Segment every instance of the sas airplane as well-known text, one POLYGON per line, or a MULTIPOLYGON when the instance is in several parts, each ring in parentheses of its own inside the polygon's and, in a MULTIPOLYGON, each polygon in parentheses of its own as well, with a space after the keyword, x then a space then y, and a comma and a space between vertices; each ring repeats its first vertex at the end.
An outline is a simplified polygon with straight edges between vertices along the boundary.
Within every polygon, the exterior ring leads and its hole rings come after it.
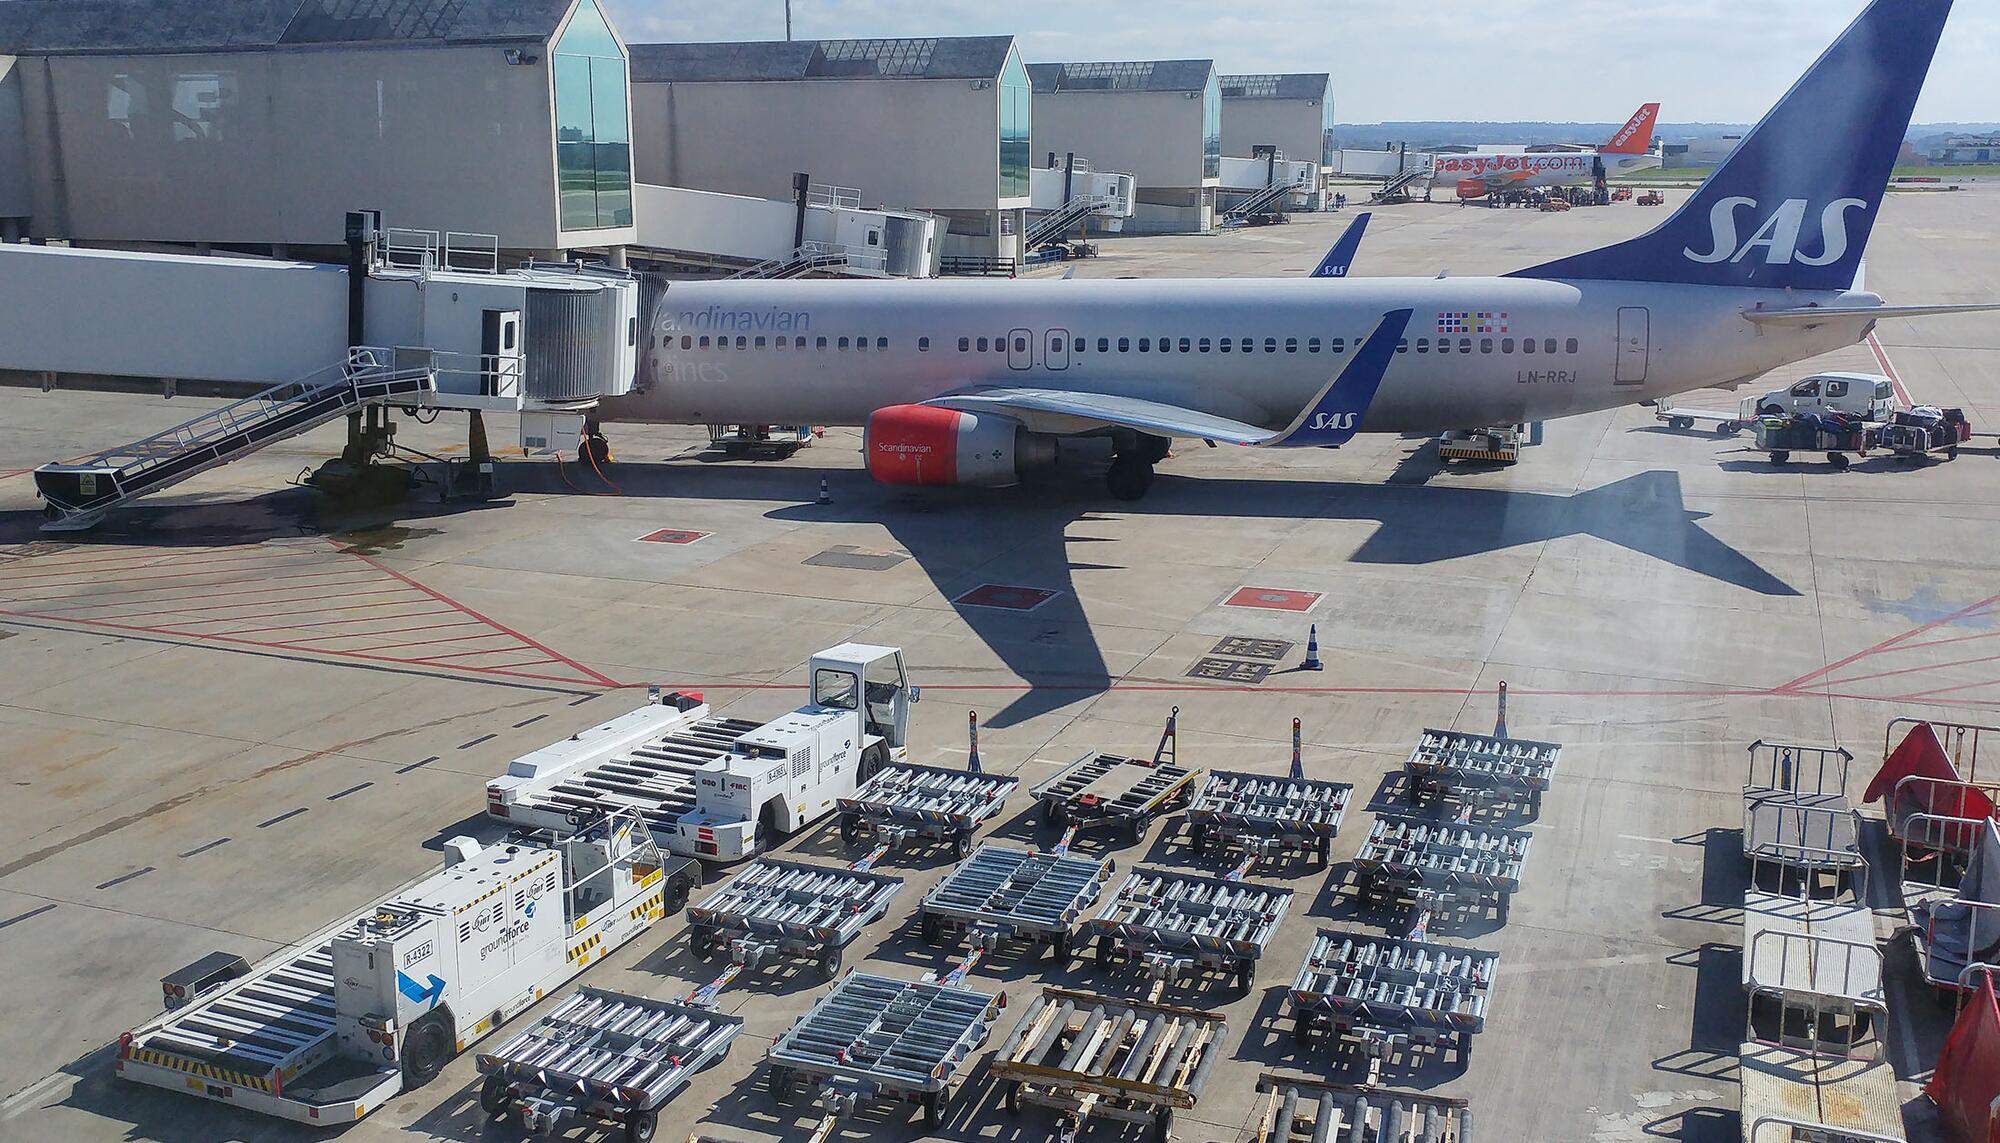
POLYGON ((1649 152, 1660 103, 1645 103, 1612 138, 1595 151, 1535 151, 1515 149, 1440 155, 1434 159, 1431 186, 1455 184, 1458 198, 1471 199, 1501 191, 1551 186, 1594 185, 1597 179, 1660 166, 1660 159, 1649 152))
MULTIPOLYGON (((1881 318, 2000 309, 2000 305, 1891 306, 1857 282, 1862 258, 1895 159, 1951 6, 1950 0, 1874 0, 1677 213, 1646 235, 1496 277, 1143 280, 671 282, 648 319, 641 391, 604 403, 601 422, 863 425, 866 467, 877 480, 894 485, 1010 485, 1055 460, 1062 442, 1082 435, 1110 438, 1109 494, 1128 501, 1145 495, 1174 438, 1258 448, 1336 448, 1361 432, 1423 432, 1552 419, 1729 384, 1860 341, 1881 318)), ((585 448, 605 447, 595 425, 585 448)))

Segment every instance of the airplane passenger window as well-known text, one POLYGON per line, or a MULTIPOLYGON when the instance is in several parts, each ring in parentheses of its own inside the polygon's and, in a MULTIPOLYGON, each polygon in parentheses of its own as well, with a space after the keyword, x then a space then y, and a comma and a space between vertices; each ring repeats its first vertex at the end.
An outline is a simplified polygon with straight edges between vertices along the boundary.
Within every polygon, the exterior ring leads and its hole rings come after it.
POLYGON ((1198 344, 1199 352, 1204 353, 1211 352, 1212 344, 1210 339, 1205 337, 1198 340, 1198 344))
POLYGON ((1436 349, 1439 354, 1449 354, 1452 350, 1452 344, 1450 339, 1440 337, 1437 341, 1436 349))
POLYGON ((1308 339, 1308 353, 1318 354, 1322 349, 1321 339, 1315 337, 1308 339))
POLYGON ((1330 347, 1332 352, 1337 354, 1344 353, 1345 349, 1345 342, 1343 338, 1337 337, 1330 339, 1330 347))
POLYGON ((747 337, 740 335, 735 338, 735 349, 742 350, 747 348, 747 337))
POLYGON ((958 351, 965 352, 969 351, 971 343, 969 338, 963 337, 958 339, 958 351))
POLYGON ((1182 353, 1186 353, 1191 351, 1191 339, 1184 337, 1179 339, 1178 351, 1182 353))
POLYGON ((1535 339, 1531 338, 1523 338, 1521 344, 1523 354, 1534 354, 1537 350, 1537 344, 1535 339))
POLYGON ((850 338, 846 336, 842 336, 838 338, 837 346, 839 350, 846 350, 850 348, 850 338))
POLYGON ((987 352, 989 349, 989 339, 985 337, 981 337, 977 339, 976 346, 978 352, 987 352))
POLYGON ((1079 354, 1086 352, 1087 343, 1086 339, 1082 337, 1077 337, 1073 339, 1072 348, 1072 352, 1079 354))
POLYGON ((1428 353, 1429 349, 1429 338, 1418 338, 1415 344, 1416 352, 1421 353, 1428 353))
POLYGON ((1501 344, 1501 351, 1509 355, 1515 351, 1515 342, 1513 338, 1503 338, 1501 344))
POLYGON ((1109 351, 1109 339, 1104 337, 1097 338, 1097 351, 1101 353, 1109 351))
POLYGON ((820 336, 816 340, 816 348, 819 350, 826 350, 829 345, 828 337, 820 336))
POLYGON ((767 337, 759 335, 755 338, 754 343, 755 347, 761 349, 767 347, 767 337))
POLYGON ((1568 338, 1565 343, 1564 351, 1569 354, 1576 354, 1579 350, 1578 338, 1568 338))
POLYGON ((1400 354, 1408 352, 1409 347, 1409 343, 1408 339, 1400 339, 1397 344, 1396 352, 1400 354))
POLYGON ((1240 342, 1240 350, 1245 353, 1254 352, 1254 339, 1245 337, 1240 342))
POLYGON ((1264 341, 1264 352, 1269 353, 1273 353, 1277 351, 1277 339, 1268 337, 1264 341))
POLYGON ((1472 340, 1468 336, 1459 340, 1459 352, 1463 354, 1468 354, 1472 352, 1472 340))
POLYGON ((855 347, 857 351, 866 351, 869 347, 869 339, 864 336, 855 338, 855 347))
POLYGON ((708 335, 702 335, 699 339, 699 347, 705 349, 710 347, 711 340, 708 335))
POLYGON ((681 339, 681 349, 686 350, 692 348, 692 335, 682 335, 681 339))
POLYGON ((1016 337, 1014 340, 1014 351, 1018 353, 1025 353, 1028 349, 1028 340, 1024 337, 1016 337))
POLYGON ((1140 353, 1149 352, 1150 348, 1150 338, 1143 337, 1138 339, 1137 348, 1140 353))
POLYGON ((773 345, 775 349, 782 351, 787 349, 789 345, 789 338, 781 336, 774 339, 773 345))
POLYGON ((1003 335, 992 338, 992 347, 995 352, 1006 352, 1008 338, 1003 335))
POLYGON ((1131 347, 1129 338, 1120 338, 1118 341, 1118 351, 1122 353, 1129 352, 1131 347))
POLYGON ((807 339, 803 336, 797 336, 794 340, 794 349, 804 350, 807 346, 807 339))
POLYGON ((1492 338, 1482 338, 1480 341, 1480 352, 1483 354, 1489 354, 1493 352, 1494 348, 1494 343, 1492 338))
POLYGON ((1233 341, 1229 338, 1219 339, 1218 346, 1219 351, 1226 354, 1232 352, 1233 341))
POLYGON ((920 352, 926 352, 929 350, 930 338, 926 336, 918 338, 918 348, 920 352))
POLYGON ((1557 340, 1554 338, 1545 338, 1543 342, 1543 352, 1547 354, 1553 354, 1557 352, 1557 340))
POLYGON ((1287 338, 1285 344, 1285 349, 1287 353, 1296 353, 1298 350, 1298 342, 1296 338, 1287 338))

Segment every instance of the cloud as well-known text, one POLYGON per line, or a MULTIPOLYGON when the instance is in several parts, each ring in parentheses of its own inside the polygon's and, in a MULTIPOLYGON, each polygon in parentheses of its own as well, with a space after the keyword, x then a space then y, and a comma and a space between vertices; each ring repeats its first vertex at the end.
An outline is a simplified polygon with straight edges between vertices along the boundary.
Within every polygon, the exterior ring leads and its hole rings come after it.
MULTIPOLYGON (((1242 14, 1219 14, 1213 0, 1153 0, 1082 6, 1066 0, 793 0, 794 32, 800 38, 1013 34, 1029 60, 1213 58, 1222 72, 1329 71, 1334 75, 1337 115, 1345 122, 1427 119, 1623 121, 1640 102, 1659 99, 1670 121, 1751 121, 1773 103, 1861 8, 1857 0, 1677 0, 1673 3, 1580 3, 1575 0, 1343 0, 1266 0, 1242 14)), ((2000 49, 2000 16, 1986 0, 1959 3, 1916 114, 1919 121, 2000 119, 1988 73, 2000 49)), ((695 5, 672 0, 605 0, 628 41, 782 39, 784 0, 695 5)))

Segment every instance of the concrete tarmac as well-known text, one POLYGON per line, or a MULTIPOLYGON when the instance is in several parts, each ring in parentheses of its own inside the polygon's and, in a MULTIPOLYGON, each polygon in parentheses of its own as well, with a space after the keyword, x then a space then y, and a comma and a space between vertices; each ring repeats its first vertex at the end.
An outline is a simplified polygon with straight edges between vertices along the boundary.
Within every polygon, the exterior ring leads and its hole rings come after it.
MULTIPOLYGON (((1512 732, 1565 746, 1509 921, 1439 925, 1433 935, 1501 953, 1490 1018, 1471 1058, 1391 1063, 1383 1083, 1469 1098, 1484 1140, 1737 1139, 1743 748, 1755 738, 1848 745, 1857 797, 1894 715, 1995 722, 2000 593, 2000 320, 1968 317, 1884 322, 1871 344, 1782 370, 1756 392, 1822 368, 1893 370, 1917 401, 1965 407, 1980 435, 1953 463, 1774 466, 1744 439, 1668 429, 1636 406, 1554 423, 1515 468, 1442 466, 1427 441, 1367 435, 1335 453, 1180 448, 1142 503, 1107 499, 1099 460, 1082 454, 1027 489, 907 490, 875 486, 861 469, 858 430, 836 429, 788 462, 721 462, 699 428, 610 427, 618 459, 602 473, 536 460, 502 465, 503 502, 443 505, 425 485, 398 511, 340 516, 290 480, 340 449, 339 428, 324 429, 195 479, 78 537, 39 537, 32 466, 166 428, 208 402, 0 390, 0 834, 0 952, 12 984, 0 1030, 0 1140, 295 1140, 316 1132, 111 1077, 115 1037, 159 1011, 158 976, 219 947, 256 959, 438 866, 444 838, 492 835, 481 788, 514 757, 639 705, 648 684, 698 689, 727 714, 767 718, 801 701, 806 656, 847 638, 902 645, 925 695, 913 721, 916 760, 962 764, 966 710, 980 714, 984 765, 1035 782, 1088 748, 1150 754, 1176 705, 1184 764, 1283 772, 1298 717, 1310 773, 1358 787, 1329 875, 1298 866, 1252 873, 1298 892, 1247 997, 1220 983, 1169 986, 1166 999, 1226 1015, 1225 1057, 1174 1138, 1232 1143, 1257 1137, 1265 1069, 1355 1081, 1359 1067, 1294 1045, 1283 1000, 1316 926, 1393 931, 1402 921, 1357 905, 1349 863, 1423 727, 1490 731, 1504 681, 1512 732), (1031 612, 952 604, 987 583, 1054 593, 1031 612), (1304 612, 1228 605, 1243 587, 1296 595, 1304 612), (1216 652, 1233 635, 1288 643, 1275 661, 1216 652), (1317 624, 1325 671, 1298 671, 1309 624, 1317 624)), ((1354 269, 1357 275, 1494 273, 1622 238, 1665 217, 1630 204, 1549 214, 1437 204, 1379 208, 1354 269)), ((1892 194, 1870 247, 1869 285, 1894 303, 2000 299, 2000 192, 1892 194)), ((731 1056, 670 1106, 667 1138, 801 1139, 818 1119, 806 1105, 776 1106, 761 1084, 763 1050, 826 989, 804 968, 748 975, 722 996, 749 1024, 731 1056)), ((1212 236, 1108 240, 1080 276, 1303 275, 1352 213, 1212 236)), ((984 1065, 1019 1009, 1043 984, 1143 995, 1143 979, 1005 949, 967 982, 1013 1001, 933 1137, 1006 1141, 1050 1138, 1048 1113, 1005 1114, 984 1065)), ((341 1135, 346 1140, 514 1138, 480 1114, 471 1054, 341 1135)), ((849 952, 848 965, 911 979, 952 962, 914 932, 916 905, 950 859, 923 852, 885 862, 908 886, 849 952)), ((672 918, 584 975, 591 985, 676 996, 715 976, 672 918)), ((1889 1046, 1913 1126, 1948 1016, 1927 995, 1899 987, 1889 1046)), ((1207 868, 1170 817, 1133 847, 1083 843, 1128 865, 1207 868)), ((836 1129, 834 1139, 924 1139, 918 1117, 879 1109, 836 1129)), ((989 833, 1024 845, 1054 840, 1019 796, 989 833)), ((463 422, 446 417, 397 438, 433 454, 462 447, 463 422)), ((850 860, 830 822, 787 841, 788 856, 850 860)))

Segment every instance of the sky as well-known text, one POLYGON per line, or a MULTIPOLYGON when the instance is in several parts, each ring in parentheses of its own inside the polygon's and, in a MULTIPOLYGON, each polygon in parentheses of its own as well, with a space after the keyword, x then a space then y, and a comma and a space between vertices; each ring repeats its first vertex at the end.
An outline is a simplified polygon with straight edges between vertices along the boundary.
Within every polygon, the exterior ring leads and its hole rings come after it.
MULTIPOLYGON (((1353 124, 1397 120, 1489 120, 1623 122, 1641 102, 1660 100, 1664 121, 1754 122, 1864 6, 1859 0, 1278 0, 1231 6, 1208 0, 1116 0, 1091 5, 1061 0, 791 0, 797 39, 1014 34, 1028 62, 1213 57, 1220 72, 1325 71, 1333 74, 1337 120, 1353 124)), ((2000 58, 2000 2, 1958 0, 1914 118, 1918 122, 2000 120, 2000 84, 1993 80, 1993 61, 2000 58)), ((628 42, 783 39, 784 0, 604 0, 628 42)))

